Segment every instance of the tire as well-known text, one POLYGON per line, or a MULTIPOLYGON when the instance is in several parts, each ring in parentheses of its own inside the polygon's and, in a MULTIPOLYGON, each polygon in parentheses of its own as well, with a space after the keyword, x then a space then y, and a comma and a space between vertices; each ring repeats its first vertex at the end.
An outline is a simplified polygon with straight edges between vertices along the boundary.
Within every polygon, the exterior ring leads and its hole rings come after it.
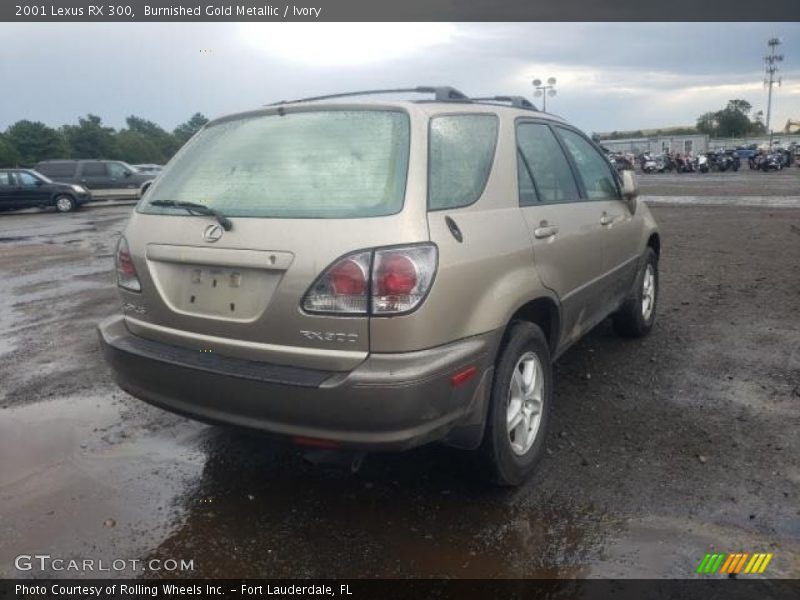
POLYGON ((652 328, 656 318, 659 285, 658 266, 658 258, 653 249, 648 247, 644 257, 642 266, 636 278, 632 295, 612 317, 613 327, 620 336, 634 338, 646 336, 652 328), (649 281, 649 285, 645 286, 645 281, 649 281))
POLYGON ((77 207, 75 200, 71 196, 64 194, 58 196, 54 199, 54 203, 57 211, 62 213, 66 213, 75 211, 77 207))
POLYGON ((484 436, 479 452, 485 478, 493 484, 503 486, 516 486, 521 484, 534 470, 543 453, 552 400, 553 378, 551 361, 548 343, 541 329, 536 325, 526 322, 513 323, 498 356, 484 436), (509 433, 508 416, 511 405, 516 400, 524 419, 509 433), (526 369, 531 369, 532 377, 529 393, 516 385, 526 386, 526 369), (519 390, 516 399, 511 389, 519 390), (537 404, 538 397, 538 414, 532 411, 537 404), (529 437, 521 437, 526 430, 529 437))

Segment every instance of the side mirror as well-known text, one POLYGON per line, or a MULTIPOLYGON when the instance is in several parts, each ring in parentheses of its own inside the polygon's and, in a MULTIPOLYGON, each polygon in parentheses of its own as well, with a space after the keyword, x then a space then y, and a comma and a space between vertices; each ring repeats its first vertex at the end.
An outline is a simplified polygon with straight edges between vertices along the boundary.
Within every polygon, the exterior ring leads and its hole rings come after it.
POLYGON ((36 179, 35 181, 35 185, 38 186, 42 186, 44 183, 44 181, 39 179, 36 179))
POLYGON ((624 170, 622 173, 622 191, 624 200, 627 202, 632 213, 634 213, 636 208, 637 198, 639 194, 639 185, 633 172, 629 170, 624 170))
POLYGON ((129 171, 127 170, 123 172, 125 177, 129 177, 133 174, 129 171))

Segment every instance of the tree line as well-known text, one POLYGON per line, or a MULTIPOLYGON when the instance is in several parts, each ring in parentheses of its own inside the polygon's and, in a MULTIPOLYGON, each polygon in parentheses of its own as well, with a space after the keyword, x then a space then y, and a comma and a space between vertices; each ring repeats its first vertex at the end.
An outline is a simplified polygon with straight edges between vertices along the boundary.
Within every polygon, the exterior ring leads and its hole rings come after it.
POLYGON ((92 114, 79 118, 77 124, 53 128, 37 121, 23 120, 17 121, 0 134, 0 167, 30 167, 43 160, 65 158, 96 158, 120 160, 133 164, 152 163, 165 164, 188 139, 209 121, 201 112, 196 114, 170 132, 153 122, 137 116, 129 116, 126 120, 126 127, 118 130, 104 125, 100 117, 92 114))
POLYGON ((616 131, 603 135, 602 139, 608 140, 667 135, 667 136, 678 135, 707 134, 712 137, 719 138, 738 138, 750 136, 760 136, 768 134, 763 119, 763 111, 758 111, 751 116, 752 106, 748 101, 741 99, 728 100, 727 105, 722 109, 705 113, 697 118, 695 127, 675 127, 655 130, 655 132, 645 132, 641 130, 629 131, 616 131))

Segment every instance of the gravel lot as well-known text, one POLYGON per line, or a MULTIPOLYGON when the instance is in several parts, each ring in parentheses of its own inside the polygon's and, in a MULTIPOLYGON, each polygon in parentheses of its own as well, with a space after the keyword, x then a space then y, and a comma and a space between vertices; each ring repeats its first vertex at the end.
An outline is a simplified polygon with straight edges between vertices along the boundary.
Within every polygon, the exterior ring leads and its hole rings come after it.
MULTIPOLYGON (((299 452, 246 432, 198 424, 145 405, 115 388, 99 353, 94 324, 116 310, 111 251, 131 206, 91 207, 76 214, 30 213, 0 216, 0 478, 0 577, 16 576, 12 561, 17 554, 42 552, 61 557, 194 559, 194 576, 353 577, 453 576, 458 577, 690 577, 705 552, 774 551, 767 575, 800 578, 800 264, 800 203, 797 208, 657 206, 653 209, 663 233, 659 319, 651 336, 641 341, 622 341, 605 322, 564 356, 556 366, 557 400, 547 454, 533 480, 511 492, 486 488, 472 480, 469 457, 433 446, 404 454, 369 456, 361 471, 306 462, 299 452)), ((798 175, 744 172, 733 174, 640 177, 644 194, 729 195, 798 194, 798 175)), ((118 575, 155 577, 166 574, 122 571, 118 575)))

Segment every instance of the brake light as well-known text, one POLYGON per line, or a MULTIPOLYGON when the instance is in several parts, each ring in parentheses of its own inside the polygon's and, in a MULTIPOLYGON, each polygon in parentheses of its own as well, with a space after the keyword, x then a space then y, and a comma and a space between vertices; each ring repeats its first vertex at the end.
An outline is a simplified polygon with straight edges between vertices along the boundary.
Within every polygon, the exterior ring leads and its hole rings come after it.
POLYGON ((303 303, 303 309, 312 313, 366 314, 368 307, 368 277, 370 266, 371 252, 359 252, 340 259, 325 271, 306 294, 303 303))
POLYGON ((429 290, 436 270, 437 254, 435 245, 428 244, 415 246, 376 250, 373 265, 371 310, 374 315, 387 315, 404 313, 412 311, 422 302, 429 290))
POLYGON ((141 284, 135 269, 126 238, 122 235, 118 242, 115 258, 118 286, 124 289, 137 292, 141 291, 141 284))
POLYGON ((366 293, 367 280, 365 270, 355 261, 350 259, 346 259, 336 264, 331 270, 330 277, 330 283, 333 293, 339 295, 352 295, 359 296, 366 293))
POLYGON ((417 273, 415 265, 407 256, 398 253, 389 255, 384 258, 376 269, 375 280, 375 293, 380 296, 408 294, 412 292, 417 283, 417 273))
POLYGON ((369 314, 388 316, 410 312, 419 306, 429 291, 437 266, 437 249, 432 243, 411 246, 380 249, 358 252, 339 259, 324 272, 305 295, 302 306, 306 312, 349 315, 364 315, 369 314))

